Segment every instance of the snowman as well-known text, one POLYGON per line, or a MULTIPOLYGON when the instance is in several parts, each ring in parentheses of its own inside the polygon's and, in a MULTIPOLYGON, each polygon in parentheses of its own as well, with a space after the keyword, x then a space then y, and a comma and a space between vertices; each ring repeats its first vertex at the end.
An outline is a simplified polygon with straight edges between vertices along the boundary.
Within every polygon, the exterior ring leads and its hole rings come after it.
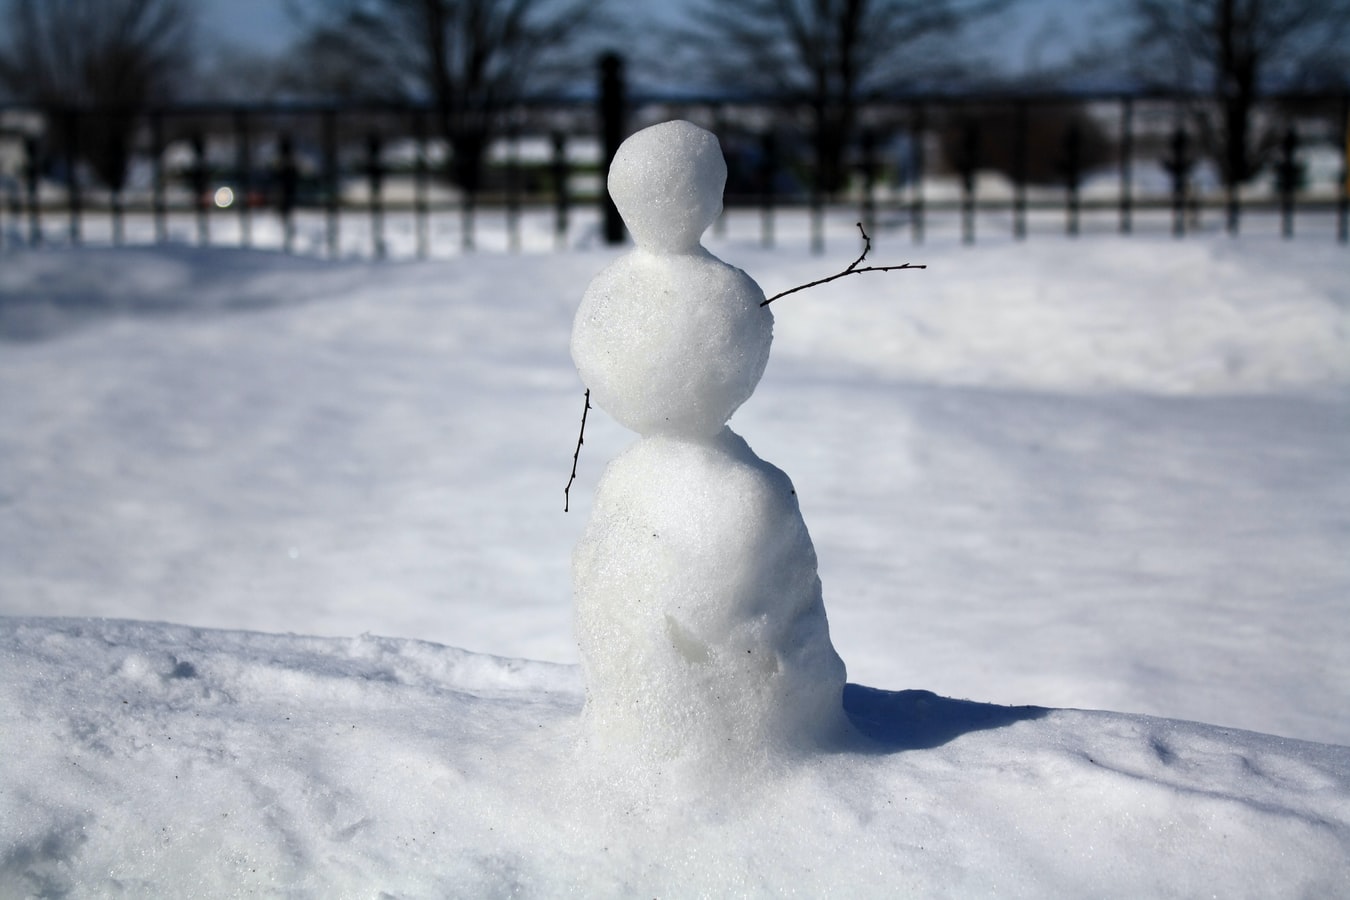
POLYGON ((582 724, 591 747, 618 749, 661 765, 682 760, 697 767, 729 760, 765 759, 828 745, 845 728, 841 700, 846 671, 830 640, 813 546, 788 476, 762 459, 725 423, 754 390, 767 364, 774 320, 760 288, 747 274, 715 257, 699 244, 703 233, 721 212, 726 166, 715 136, 687 121, 671 121, 639 131, 620 146, 608 178, 609 190, 637 246, 598 274, 588 287, 576 315, 571 342, 572 356, 595 405, 641 436, 608 465, 597 487, 593 511, 573 556, 576 632, 588 691, 582 724))

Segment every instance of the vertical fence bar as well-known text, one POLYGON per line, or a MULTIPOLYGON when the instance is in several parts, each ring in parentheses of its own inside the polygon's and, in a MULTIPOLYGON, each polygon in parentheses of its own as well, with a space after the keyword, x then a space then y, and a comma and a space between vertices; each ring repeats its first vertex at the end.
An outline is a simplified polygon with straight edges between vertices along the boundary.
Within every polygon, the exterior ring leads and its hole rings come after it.
POLYGON ((38 247, 42 242, 43 237, 41 219, 41 208, 39 195, 40 157, 39 143, 35 137, 28 135, 24 140, 26 161, 24 171, 26 200, 28 210, 29 232, 29 244, 38 247))
POLYGON ((1016 240, 1024 240, 1027 235, 1027 174, 1028 106, 1024 100, 1016 104, 1014 119, 1013 175, 1014 183, 1013 212, 1013 235, 1016 240))
POLYGON ((979 164, 980 134, 978 123, 973 119, 968 119, 963 128, 962 143, 958 165, 962 186, 961 209, 962 231, 962 241, 966 244, 975 244, 976 178, 979 164))
POLYGON ((766 249, 773 248, 775 240, 775 214, 776 184, 778 169, 778 155, 777 142, 774 131, 770 128, 761 137, 761 155, 759 175, 761 234, 761 245, 766 249))
POLYGON ((1281 233, 1283 238, 1290 239, 1294 236, 1294 218, 1295 200, 1301 173, 1297 158, 1299 140, 1297 130, 1291 125, 1286 131, 1281 143, 1281 156, 1277 165, 1277 169, 1281 222, 1281 233))
POLYGON ((414 170, 414 221, 417 259, 426 259, 429 252, 428 230, 429 226, 427 136, 425 113, 416 109, 413 113, 413 126, 415 147, 414 170))
POLYGON ((1340 136, 1342 144, 1342 166, 1337 207, 1337 239, 1341 244, 1350 243, 1350 93, 1342 96, 1340 118, 1340 136))
MULTIPOLYGON (((825 250, 824 227, 824 216, 825 190, 823 182, 825 176, 824 165, 824 155, 822 146, 823 136, 817 133, 814 137, 811 186, 809 190, 808 209, 811 253, 821 256, 825 250)), ((819 122, 819 115, 815 121, 819 122)))
POLYGON ((863 181, 860 214, 863 225, 868 234, 875 234, 876 218, 875 190, 878 166, 877 155, 878 138, 875 129, 868 127, 863 130, 861 137, 862 169, 863 181))
POLYGON ((518 114, 512 114, 508 125, 505 196, 505 210, 509 253, 518 253, 522 246, 521 223, 521 181, 520 148, 521 133, 518 114))
POLYGON ((1079 235, 1081 164, 1081 147, 1082 143, 1080 127, 1076 121, 1071 121, 1064 136, 1065 175, 1066 183, 1066 232, 1068 236, 1075 237, 1079 235))
POLYGON ((1224 178, 1225 210, 1225 230, 1230 237, 1236 237, 1240 232, 1241 200, 1240 195, 1240 184, 1236 173, 1226 173, 1224 178))
POLYGON ((114 247, 122 247, 125 242, 125 223, 123 194, 121 189, 109 189, 109 211, 112 229, 112 243, 114 247))
MULTIPOLYGON (((476 176, 470 175, 461 185, 462 192, 460 205, 461 223, 461 251, 465 253, 473 252, 475 248, 476 215, 478 199, 478 185, 472 180, 476 176)), ((466 173, 467 169, 460 169, 461 173, 466 173)), ((451 165, 455 165, 452 160, 451 165)))
POLYGON ((208 221, 210 197, 208 196, 209 186, 209 177, 205 138, 199 130, 191 137, 191 146, 193 153, 190 176, 194 203, 197 213, 198 243, 203 246, 209 245, 209 225, 208 221))
POLYGON ((299 179, 299 171, 294 155, 293 139, 289 132, 283 132, 279 139, 277 167, 278 189, 278 212, 282 219, 283 237, 283 251, 288 254, 293 253, 296 230, 295 213, 298 199, 299 179))
POLYGON ((1121 135, 1119 171, 1120 182, 1119 189, 1119 233, 1129 235, 1132 231, 1133 178, 1134 114, 1133 98, 1127 96, 1122 100, 1121 113, 1121 135))
POLYGON ((1172 232, 1174 237, 1184 237, 1186 229, 1186 209, 1188 176, 1191 163, 1188 134, 1183 127, 1178 126, 1173 133, 1170 144, 1170 155, 1164 162, 1164 167, 1170 175, 1173 218, 1172 232))
MULTIPOLYGON (((119 133, 124 124, 134 134, 136 116, 131 111, 115 110, 110 112, 104 112, 104 132, 111 145, 112 153, 122 165, 122 173, 111 175, 116 181, 108 185, 109 193, 109 211, 112 228, 112 242, 115 247, 123 246, 125 238, 124 184, 127 164, 134 148, 123 144, 119 133)), ((90 114, 97 118, 100 113, 96 110, 90 114)), ((97 134, 97 119, 95 117, 95 134, 97 134)), ((129 144, 135 139, 128 137, 129 144)))
POLYGON ((382 143, 380 135, 374 131, 367 135, 366 146, 366 170, 368 185, 368 208, 371 224, 372 251, 375 259, 384 259, 386 255, 386 244, 384 234, 384 220, 383 187, 385 171, 382 159, 382 143))
POLYGON ((67 133, 67 142, 66 151, 68 210, 69 217, 68 226, 69 239, 72 245, 78 246, 81 242, 82 195, 79 176, 79 113, 74 109, 69 109, 65 114, 67 133))
POLYGON ((241 108, 235 111, 234 120, 238 193, 234 201, 239 204, 239 211, 242 247, 250 247, 252 242, 251 227, 252 188, 251 177, 252 162, 251 155, 251 138, 247 111, 241 108))
POLYGON ((914 156, 913 179, 913 188, 910 207, 911 223, 914 244, 922 243, 925 236, 925 201, 923 187, 926 165, 925 143, 926 139, 926 113, 923 103, 915 103, 913 109, 913 135, 912 144, 914 156))
POLYGON ((612 161, 625 135, 626 91, 622 58, 616 53, 610 52, 602 55, 599 62, 600 73, 599 109, 603 150, 600 194, 603 211, 604 237, 606 243, 612 245, 623 243, 625 239, 625 228, 616 206, 605 187, 612 161))
POLYGON ((6 195, 8 218, 8 223, 0 226, 0 246, 7 246, 12 243, 19 244, 22 240, 22 233, 23 210, 20 184, 17 180, 9 185, 6 195))
POLYGON ((152 212, 154 221, 155 241, 160 244, 165 243, 168 239, 166 188, 164 160, 165 151, 163 123, 163 112, 157 108, 151 114, 151 134, 153 161, 152 212))
POLYGON ((328 258, 337 258, 339 251, 339 183, 336 117, 336 109, 331 106, 322 110, 321 119, 324 165, 323 180, 325 188, 325 234, 328 258))
POLYGON ((569 226, 570 198, 569 193, 569 179, 570 175, 567 156, 567 139, 563 130, 554 130, 551 136, 552 151, 551 164, 551 177, 554 201, 554 249, 561 250, 566 249, 569 226))

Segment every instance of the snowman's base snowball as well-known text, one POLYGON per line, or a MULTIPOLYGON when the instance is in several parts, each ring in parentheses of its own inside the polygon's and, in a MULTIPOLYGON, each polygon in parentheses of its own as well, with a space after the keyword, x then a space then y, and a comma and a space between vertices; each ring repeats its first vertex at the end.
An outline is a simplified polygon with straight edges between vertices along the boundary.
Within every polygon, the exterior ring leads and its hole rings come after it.
POLYGON ((648 759, 738 765, 751 758, 819 747, 832 742, 846 727, 841 703, 846 670, 830 641, 814 551, 790 481, 782 471, 758 458, 740 437, 725 429, 712 439, 702 441, 658 436, 639 440, 609 465, 597 489, 594 512, 574 555, 577 632, 587 683, 586 728, 591 746, 636 751, 648 759))

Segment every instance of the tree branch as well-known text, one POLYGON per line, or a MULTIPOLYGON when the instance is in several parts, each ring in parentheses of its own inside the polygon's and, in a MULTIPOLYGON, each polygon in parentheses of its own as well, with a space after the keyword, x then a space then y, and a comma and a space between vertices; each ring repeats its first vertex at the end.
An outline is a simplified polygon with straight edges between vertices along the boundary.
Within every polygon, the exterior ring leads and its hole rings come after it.
POLYGON ((588 387, 585 391, 585 402, 577 444, 574 454, 572 471, 564 491, 565 499, 564 512, 569 512, 570 496, 570 489, 576 477, 579 454, 584 441, 584 432, 588 411, 592 408, 589 402, 590 391, 588 387))
POLYGON ((782 297, 810 288, 825 284, 852 274, 859 274, 867 272, 880 272, 910 269, 926 269, 926 264, 914 264, 908 263, 890 266, 868 266, 859 268, 860 264, 864 262, 871 249, 871 241, 860 221, 857 226, 864 240, 864 248, 860 256, 844 270, 833 275, 805 284, 800 285, 774 295, 761 302, 760 307, 765 306, 782 297))

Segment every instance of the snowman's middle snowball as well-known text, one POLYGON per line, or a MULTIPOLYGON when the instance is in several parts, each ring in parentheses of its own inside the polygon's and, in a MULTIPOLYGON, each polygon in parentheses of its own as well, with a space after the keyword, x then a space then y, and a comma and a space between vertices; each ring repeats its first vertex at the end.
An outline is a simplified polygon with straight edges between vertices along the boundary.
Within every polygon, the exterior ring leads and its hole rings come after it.
POLYGON ((571 351, 582 380, 590 388, 595 404, 625 426, 643 435, 663 434, 702 437, 714 436, 756 388, 767 363, 772 337, 773 318, 768 308, 759 305, 765 295, 747 274, 707 254, 654 254, 638 249, 606 268, 589 286, 574 324, 571 351))

